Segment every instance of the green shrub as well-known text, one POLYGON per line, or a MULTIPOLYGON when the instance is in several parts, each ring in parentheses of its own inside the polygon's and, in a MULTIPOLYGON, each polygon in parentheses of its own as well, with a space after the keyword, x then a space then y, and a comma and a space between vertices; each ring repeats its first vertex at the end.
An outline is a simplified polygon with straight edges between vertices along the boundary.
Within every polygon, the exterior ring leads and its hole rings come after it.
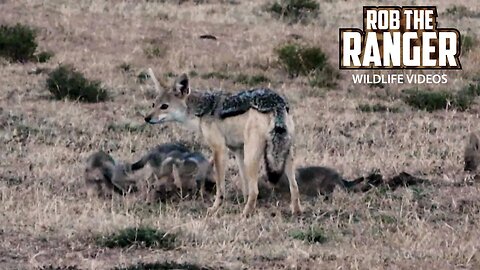
POLYGON ((336 85, 336 81, 339 77, 339 74, 334 68, 327 64, 323 69, 318 69, 311 73, 309 77, 309 82, 310 86, 315 87, 332 87, 336 85))
POLYGON ((26 25, 16 24, 15 26, 1 25, 0 28, 0 56, 5 58, 13 62, 25 62, 33 59, 35 51, 37 47, 36 38, 36 33, 33 29, 26 25))
POLYGON ((274 17, 283 19, 291 23, 296 23, 300 22, 304 23, 308 21, 309 18, 316 17, 318 14, 319 9, 319 5, 316 1, 312 0, 281 0, 271 4, 266 10, 274 15, 274 17))
POLYGON ((112 270, 171 270, 175 269, 182 270, 208 270, 213 268, 194 265, 194 264, 183 263, 169 262, 156 262, 154 263, 141 263, 134 265, 133 265, 126 267, 116 267, 112 270))
POLYGON ((175 242, 176 238, 175 235, 170 234, 148 227, 130 227, 121 230, 116 233, 110 235, 99 237, 97 240, 97 244, 104 247, 113 248, 119 247, 122 248, 134 246, 137 246, 153 248, 158 248, 167 250, 175 248, 175 242))
POLYGON ((53 94, 56 99, 62 99, 66 98, 72 100, 78 100, 82 102, 95 102, 106 101, 108 98, 107 90, 101 87, 99 81, 90 81, 85 78, 82 73, 76 71, 72 66, 66 65, 61 65, 50 73, 46 81, 48 90, 53 94))
POLYGON ((304 231, 300 230, 295 230, 290 233, 290 236, 295 239, 304 241, 310 243, 326 243, 328 239, 327 238, 323 229, 321 228, 315 227, 311 227, 304 231))
POLYGON ((320 48, 316 47, 311 47, 303 46, 296 44, 288 44, 276 49, 277 56, 279 61, 289 74, 290 76, 295 77, 301 75, 309 75, 311 72, 324 69, 328 64, 326 55, 320 48))
POLYGON ((144 71, 140 72, 137 76, 137 82, 141 84, 144 84, 145 83, 147 79, 149 79, 150 76, 149 75, 146 71, 144 71))
POLYGON ((291 77, 304 76, 308 76, 310 86, 315 87, 333 87, 340 74, 328 63, 328 58, 321 48, 315 47, 304 46, 297 44, 287 44, 276 49, 278 60, 281 65, 291 77))
POLYGON ((415 89, 406 91, 407 95, 404 97, 404 101, 409 105, 415 108, 423 110, 430 112, 437 110, 446 109, 448 105, 453 99, 453 94, 445 91, 438 91, 438 92, 418 90, 419 89, 415 89))
POLYGON ((48 61, 49 60, 54 56, 54 53, 49 51, 44 51, 37 54, 35 55, 36 61, 40 63, 44 63, 48 61))

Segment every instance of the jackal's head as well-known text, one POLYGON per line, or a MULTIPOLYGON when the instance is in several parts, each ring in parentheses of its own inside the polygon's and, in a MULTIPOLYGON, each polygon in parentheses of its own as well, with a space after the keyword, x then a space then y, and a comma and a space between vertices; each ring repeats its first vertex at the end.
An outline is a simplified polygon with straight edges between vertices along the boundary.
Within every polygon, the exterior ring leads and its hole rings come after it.
POLYGON ((476 134, 472 132, 469 137, 469 140, 465 148, 464 157, 464 171, 476 171, 478 167, 480 164, 480 141, 477 135, 478 134, 476 134))
POLYGON ((185 74, 178 76, 170 87, 165 84, 161 84, 156 78, 151 68, 148 70, 150 78, 153 80, 157 92, 157 96, 152 106, 150 113, 145 116, 145 121, 150 124, 160 124, 174 121, 184 123, 188 120, 186 99, 190 93, 190 89, 188 76, 185 74))

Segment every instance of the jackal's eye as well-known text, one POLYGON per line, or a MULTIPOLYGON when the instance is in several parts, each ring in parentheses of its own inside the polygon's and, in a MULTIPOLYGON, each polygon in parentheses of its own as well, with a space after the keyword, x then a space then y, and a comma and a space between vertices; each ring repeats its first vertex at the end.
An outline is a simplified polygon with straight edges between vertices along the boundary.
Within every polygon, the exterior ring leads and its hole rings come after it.
POLYGON ((153 109, 155 107, 155 103, 153 103, 152 106, 153 109))
POLYGON ((160 109, 164 110, 168 108, 170 106, 167 104, 162 104, 160 107, 160 109))

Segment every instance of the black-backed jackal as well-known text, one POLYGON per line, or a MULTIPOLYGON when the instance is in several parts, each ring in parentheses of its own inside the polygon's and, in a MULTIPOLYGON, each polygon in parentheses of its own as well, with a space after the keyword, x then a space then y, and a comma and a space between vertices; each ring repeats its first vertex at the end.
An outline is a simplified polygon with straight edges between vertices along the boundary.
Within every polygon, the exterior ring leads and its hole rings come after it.
POLYGON ((297 183, 295 177, 293 155, 294 123, 289 111, 288 103, 280 95, 269 89, 254 89, 233 94, 218 91, 214 92, 204 92, 191 89, 187 75, 183 74, 176 78, 172 86, 161 85, 150 68, 149 75, 155 84, 158 94, 151 111, 145 118, 146 122, 152 124, 160 124, 168 122, 177 122, 187 128, 201 133, 213 152, 213 158, 216 175, 216 194, 213 206, 208 209, 208 213, 216 212, 221 205, 225 195, 225 173, 226 153, 227 149, 233 152, 239 168, 239 173, 242 179, 242 191, 245 197, 249 194, 243 213, 244 217, 250 215, 255 209, 258 192, 258 177, 259 167, 263 158, 269 178, 276 182, 285 173, 288 179, 291 198, 291 207, 292 213, 297 214, 301 212, 301 208, 297 183))

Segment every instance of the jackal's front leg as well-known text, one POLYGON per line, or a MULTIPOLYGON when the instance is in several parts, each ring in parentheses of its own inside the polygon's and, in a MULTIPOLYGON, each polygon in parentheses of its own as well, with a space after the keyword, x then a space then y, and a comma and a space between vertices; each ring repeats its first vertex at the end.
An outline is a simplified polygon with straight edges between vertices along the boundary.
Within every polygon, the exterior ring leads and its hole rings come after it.
POLYGON ((213 206, 209 208, 207 212, 210 214, 212 214, 218 210, 221 205, 225 195, 225 167, 226 157, 224 149, 215 149, 213 154, 214 158, 215 173, 216 187, 216 193, 215 200, 213 206))

